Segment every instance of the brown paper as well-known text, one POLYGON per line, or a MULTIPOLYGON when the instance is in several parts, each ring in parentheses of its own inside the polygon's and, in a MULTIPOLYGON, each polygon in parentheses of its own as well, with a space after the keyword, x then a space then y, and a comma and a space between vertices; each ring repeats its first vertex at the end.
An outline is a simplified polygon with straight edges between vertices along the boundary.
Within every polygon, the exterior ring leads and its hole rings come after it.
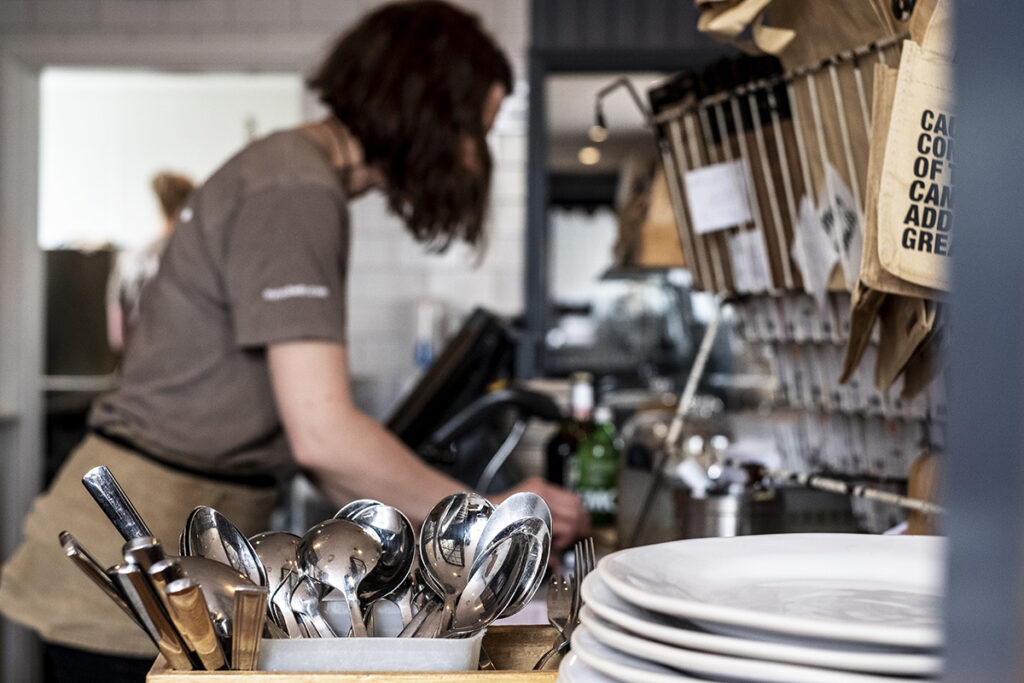
POLYGON ((936 323, 931 334, 924 341, 907 363, 903 372, 904 380, 901 398, 907 400, 912 399, 929 386, 942 369, 946 336, 940 317, 936 323))
POLYGON ((917 0, 909 24, 910 38, 925 49, 952 58, 954 45, 952 38, 952 0, 917 0))
POLYGON ((905 41, 897 81, 881 176, 878 205, 878 254, 882 267, 894 275, 920 286, 948 290, 948 264, 953 248, 952 161, 952 144, 955 134, 952 100, 951 69, 943 57, 924 51, 913 41, 905 41))
POLYGON ((875 372, 875 386, 883 391, 888 390, 905 368, 908 362, 930 333, 934 325, 937 307, 935 302, 924 299, 888 295, 879 313, 880 325, 880 337, 875 372))
POLYGON ((777 55, 787 69, 813 64, 842 52, 901 35, 907 28, 892 15, 890 0, 844 0, 840 2, 823 2, 819 0, 775 0, 765 10, 765 24, 776 29, 793 31, 796 37, 777 55))
POLYGON ((881 309, 888 295, 882 292, 865 287, 861 282, 851 296, 851 313, 850 332, 839 379, 840 383, 845 383, 851 378, 858 367, 870 341, 876 320, 881 309))
MULTIPOLYGON (((941 462, 938 454, 925 450, 915 459, 909 470, 907 494, 909 498, 938 503, 941 489, 941 462)), ((940 533, 938 516, 914 510, 907 510, 907 533, 913 535, 934 535, 940 533)))
POLYGON ((677 228, 669 196, 669 192, 664 169, 659 167, 652 182, 646 216, 640 227, 639 243, 636 256, 636 264, 648 267, 684 267, 685 263, 680 241, 680 234, 677 228))

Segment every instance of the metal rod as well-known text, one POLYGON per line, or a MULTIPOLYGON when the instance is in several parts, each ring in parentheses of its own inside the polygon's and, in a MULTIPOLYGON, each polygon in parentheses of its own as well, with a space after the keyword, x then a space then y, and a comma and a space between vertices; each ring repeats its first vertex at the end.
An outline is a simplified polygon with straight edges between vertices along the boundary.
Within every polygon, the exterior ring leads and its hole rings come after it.
POLYGON ((784 288, 792 289, 795 285, 787 248, 788 244, 782 221, 773 174, 769 162, 767 148, 760 119, 760 108, 758 104, 756 94, 752 92, 746 96, 752 119, 755 141, 761 163, 762 170, 767 192, 774 230, 780 253, 784 288))
POLYGON ((870 140, 872 127, 871 120, 871 110, 870 101, 866 94, 863 76, 859 57, 854 57, 853 68, 859 101, 867 139, 870 140))
POLYGON ((706 329, 699 349, 689 373, 685 387, 677 405, 676 410, 659 457, 652 470, 652 478, 641 504, 637 521, 630 536, 629 545, 635 546, 643 532, 654 498, 657 494, 664 476, 664 468, 670 456, 678 451, 680 437, 698 385, 703 374, 718 330, 724 303, 722 297, 717 297, 712 319, 706 329))
POLYGON ((863 485, 854 485, 840 480, 812 474, 779 470, 767 472, 767 476, 773 479, 795 483, 811 488, 827 491, 849 496, 858 497, 895 505, 927 514, 940 515, 945 513, 944 508, 938 504, 868 487, 863 485))
MULTIPOLYGON (((776 151, 780 160, 783 188, 789 214, 791 230, 795 240, 795 236, 798 230, 799 214, 798 204, 795 197, 783 130, 778 113, 778 103, 773 89, 767 90, 768 102, 776 146, 776 151)), ((793 259, 788 249, 784 257, 788 261, 793 259)), ((794 103, 790 103, 790 108, 794 107, 794 103)))
POLYGON ((686 107, 674 107, 663 110, 649 118, 649 125, 661 123, 681 115, 681 110, 693 109, 711 106, 732 96, 744 95, 753 90, 765 89, 822 71, 830 65, 852 60, 874 53, 882 64, 888 63, 884 52, 892 47, 901 45, 903 41, 909 38, 909 34, 902 34, 888 39, 842 52, 813 64, 791 69, 769 77, 755 80, 706 96, 693 105, 686 107))

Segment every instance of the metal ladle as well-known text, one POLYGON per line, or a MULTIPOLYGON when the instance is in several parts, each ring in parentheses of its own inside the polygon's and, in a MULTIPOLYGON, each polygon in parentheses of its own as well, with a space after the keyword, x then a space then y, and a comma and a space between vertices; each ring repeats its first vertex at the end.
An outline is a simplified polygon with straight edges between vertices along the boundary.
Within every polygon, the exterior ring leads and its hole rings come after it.
POLYGON ((396 590, 409 575, 415 559, 416 541, 412 526, 407 517, 396 508, 379 502, 363 499, 345 506, 335 515, 334 519, 346 519, 359 525, 376 537, 381 547, 380 559, 376 566, 364 579, 360 585, 359 597, 366 605, 396 590))
POLYGON ((341 519, 332 519, 317 524, 304 534, 297 549, 297 557, 301 571, 307 576, 338 590, 344 595, 350 611, 352 635, 365 638, 367 634, 358 597, 359 586, 365 577, 375 568, 381 557, 381 546, 372 534, 356 523, 341 519))

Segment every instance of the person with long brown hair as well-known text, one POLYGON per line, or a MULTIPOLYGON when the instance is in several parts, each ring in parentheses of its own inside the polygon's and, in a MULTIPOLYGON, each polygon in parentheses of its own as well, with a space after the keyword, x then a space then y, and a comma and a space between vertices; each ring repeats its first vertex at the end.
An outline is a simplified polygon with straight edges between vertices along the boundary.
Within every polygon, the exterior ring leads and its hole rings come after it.
MULTIPOLYGON (((70 680, 140 680, 154 650, 140 631, 62 555, 56 536, 66 526, 102 562, 119 558, 120 540, 79 482, 93 466, 106 465, 120 481, 157 538, 173 546, 188 512, 196 505, 213 505, 248 534, 267 529, 278 487, 301 469, 336 503, 365 496, 396 505, 418 523, 443 496, 468 488, 426 464, 354 404, 350 390, 345 307, 349 232, 348 201, 365 192, 379 189, 416 238, 439 250, 452 241, 480 242, 492 165, 484 138, 512 84, 510 64, 474 16, 443 2, 410 2, 384 6, 370 13, 338 40, 309 83, 332 113, 325 120, 258 139, 228 161, 191 195, 163 254, 160 268, 142 298, 139 320, 124 358, 121 387, 97 400, 90 417, 91 434, 75 450, 27 518, 23 545, 2 569, 0 608, 5 615, 37 630, 46 643, 56 670, 70 680), (113 667, 128 667, 120 679, 113 667)), ((563 546, 587 531, 587 518, 577 497, 537 478, 516 486, 541 493, 553 511, 555 547, 563 546)))

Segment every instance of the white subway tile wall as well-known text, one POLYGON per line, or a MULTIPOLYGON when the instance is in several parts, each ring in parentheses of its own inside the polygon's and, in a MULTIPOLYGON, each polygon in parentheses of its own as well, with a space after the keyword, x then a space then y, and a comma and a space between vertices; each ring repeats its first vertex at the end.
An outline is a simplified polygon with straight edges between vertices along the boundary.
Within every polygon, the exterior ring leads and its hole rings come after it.
MULTIPOLYGON (((445 301, 452 329, 474 306, 483 306, 505 316, 521 313, 525 232, 525 196, 526 132, 520 115, 525 103, 525 88, 520 86, 510 104, 519 114, 500 119, 490 142, 495 161, 489 223, 490 246, 482 258, 469 249, 454 247, 442 255, 429 254, 410 238, 379 196, 359 199, 352 207, 352 247, 349 278, 349 327, 350 361, 354 377, 369 394, 374 413, 382 411, 414 372, 413 351, 417 301, 426 298, 445 301)), ((0 0, 0 44, 9 37, 53 48, 52 63, 61 62, 60 44, 66 37, 95 40, 95 66, 125 65, 125 57, 114 47, 104 48, 104 36, 116 37, 121 45, 125 38, 156 51, 180 50, 180 63, 191 68, 219 68, 218 64, 199 64, 187 56, 189 43, 252 44, 251 68, 280 69, 280 64, 261 60, 260 47, 277 40, 276 52, 293 51, 304 70, 314 65, 333 36, 379 2, 365 0, 0 0)), ((505 48, 520 79, 525 79, 529 18, 529 0, 463 0, 457 3, 478 14, 485 26, 505 48)))

